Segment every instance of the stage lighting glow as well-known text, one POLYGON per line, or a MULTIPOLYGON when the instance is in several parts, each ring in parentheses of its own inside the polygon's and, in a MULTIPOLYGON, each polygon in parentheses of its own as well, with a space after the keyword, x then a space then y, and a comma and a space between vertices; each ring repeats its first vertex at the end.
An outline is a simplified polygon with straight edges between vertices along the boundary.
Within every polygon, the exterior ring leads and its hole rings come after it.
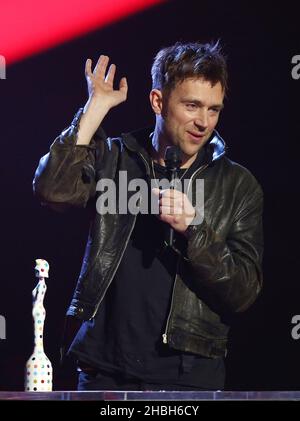
POLYGON ((125 17, 159 3, 161 3, 166 0, 53 0, 49 1, 31 0, 2 0, 0 8, 0 53, 5 59, 7 64, 11 63, 69 40, 101 27, 117 21, 125 17))

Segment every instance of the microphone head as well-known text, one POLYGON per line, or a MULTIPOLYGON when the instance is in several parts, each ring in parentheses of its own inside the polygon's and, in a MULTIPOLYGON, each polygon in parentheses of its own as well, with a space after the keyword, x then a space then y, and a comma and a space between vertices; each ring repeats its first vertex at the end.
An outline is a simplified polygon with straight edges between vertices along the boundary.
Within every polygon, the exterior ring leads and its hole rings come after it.
POLYGON ((175 146, 168 146, 165 151, 165 155, 164 160, 167 168, 170 169, 175 169, 180 167, 182 161, 181 156, 181 151, 179 147, 174 145, 175 146))

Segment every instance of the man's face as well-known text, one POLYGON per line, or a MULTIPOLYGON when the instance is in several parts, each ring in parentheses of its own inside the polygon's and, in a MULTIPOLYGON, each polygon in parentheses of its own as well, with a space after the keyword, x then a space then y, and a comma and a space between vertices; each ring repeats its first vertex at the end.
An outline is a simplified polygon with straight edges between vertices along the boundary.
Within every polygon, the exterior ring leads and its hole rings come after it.
POLYGON ((181 149, 185 157, 185 161, 196 155, 202 146, 206 143, 213 131, 218 121, 220 112, 223 107, 224 92, 219 82, 212 87, 212 83, 201 78, 189 78, 177 84, 173 90, 167 95, 158 90, 157 92, 161 97, 161 110, 157 112, 160 130, 164 143, 178 145, 181 149))

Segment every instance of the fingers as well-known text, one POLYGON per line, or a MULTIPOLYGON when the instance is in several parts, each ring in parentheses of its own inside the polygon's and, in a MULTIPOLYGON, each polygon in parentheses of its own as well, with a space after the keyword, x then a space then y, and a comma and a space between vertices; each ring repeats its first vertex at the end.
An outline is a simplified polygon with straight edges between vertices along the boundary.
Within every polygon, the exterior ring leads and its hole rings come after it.
POLYGON ((174 215, 164 214, 159 214, 158 217, 158 219, 169 224, 175 228, 179 221, 179 217, 174 215))
POLYGON ((152 188, 152 192, 155 196, 159 197, 160 195, 161 190, 158 188, 152 188))
MULTIPOLYGON (((104 80, 105 83, 113 88, 114 79, 116 71, 116 65, 112 63, 109 67, 107 74, 106 75, 107 68, 109 61, 109 57, 101 54, 96 65, 92 73, 92 59, 86 59, 85 69, 85 73, 86 77, 92 78, 93 75, 97 80, 104 80)), ((125 77, 122 77, 119 84, 119 89, 125 96, 127 95, 128 87, 127 81, 125 77)))
POLYGON ((128 88, 127 80, 126 77, 122 77, 120 81, 119 86, 120 91, 122 91, 126 94, 127 94, 128 88))
POLYGON ((159 196, 159 213, 164 214, 168 214, 172 215, 176 214, 180 214, 183 212, 184 206, 183 201, 170 197, 165 197, 159 196))
POLYGON ((179 195, 176 194, 174 190, 163 190, 156 188, 152 188, 152 193, 159 199, 159 203, 160 205, 169 206, 179 205, 184 202, 182 201, 184 200, 183 195, 179 192, 178 191, 179 195))
POLYGON ((153 191, 154 195, 159 196, 166 198, 168 198, 181 199, 184 195, 182 192, 175 189, 164 189, 152 188, 152 193, 153 191))
POLYGON ((152 193, 156 196, 158 200, 159 210, 159 215, 180 215, 189 217, 195 215, 195 209, 184 194, 178 191, 170 189, 162 190, 157 189, 159 188, 153 188, 152 193))
POLYGON ((111 85, 113 85, 114 77, 115 76, 116 68, 115 64, 111 64, 109 68, 108 72, 105 79, 105 82, 111 85))
POLYGON ((91 59, 87 59, 86 61, 85 68, 85 76, 87 77, 91 77, 92 75, 91 64, 92 66, 92 61, 91 59))
POLYGON ((166 198, 170 198, 179 199, 183 198, 184 194, 180 191, 175 189, 164 189, 166 190, 161 190, 161 193, 162 197, 166 198))
POLYGON ((107 66, 109 61, 109 57, 104 55, 100 55, 100 56, 93 72, 95 76, 100 77, 104 79, 104 78, 106 71, 107 66))
POLYGON ((182 214, 182 209, 179 207, 175 206, 171 204, 166 204, 168 205, 163 205, 159 206, 159 212, 160 214, 169 215, 177 215, 182 214))

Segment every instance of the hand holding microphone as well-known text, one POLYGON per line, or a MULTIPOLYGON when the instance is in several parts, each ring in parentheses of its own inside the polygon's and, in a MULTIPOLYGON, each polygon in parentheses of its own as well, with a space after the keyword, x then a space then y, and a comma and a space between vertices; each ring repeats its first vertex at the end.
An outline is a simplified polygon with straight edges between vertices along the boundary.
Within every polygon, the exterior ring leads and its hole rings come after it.
POLYGON ((188 226, 195 216, 195 210, 188 198, 186 194, 181 191, 174 189, 175 179, 178 178, 178 170, 180 169, 181 159, 181 153, 179 147, 175 146, 171 146, 166 149, 164 161, 165 160, 168 177, 171 185, 170 189, 160 191, 157 187, 153 189, 153 193, 159 197, 159 213, 158 218, 162 221, 168 223, 171 227, 167 231, 166 242, 168 246, 172 246, 174 241, 174 230, 181 233, 185 232, 188 226))
MULTIPOLYGON (((166 148, 164 160, 166 165, 167 175, 170 182, 170 190, 174 190, 175 181, 178 177, 178 171, 182 162, 181 157, 181 152, 179 146, 170 146, 166 148)), ((166 239, 165 239, 167 246, 172 246, 174 241, 174 230, 171 226, 167 232, 166 239)))

